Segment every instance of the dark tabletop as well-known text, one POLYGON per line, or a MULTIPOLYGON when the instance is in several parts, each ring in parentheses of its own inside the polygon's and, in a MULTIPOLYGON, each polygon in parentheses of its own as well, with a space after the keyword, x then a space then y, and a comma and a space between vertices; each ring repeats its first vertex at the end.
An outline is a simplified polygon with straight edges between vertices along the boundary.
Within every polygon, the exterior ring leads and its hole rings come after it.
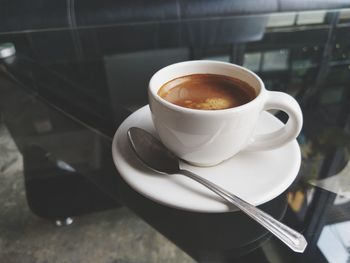
MULTIPOLYGON (((72 29, 42 29, 0 33, 0 43, 12 43, 16 50, 15 55, 0 59, 0 110, 2 117, 23 156, 25 184, 28 203, 34 213, 45 218, 63 218, 125 205, 196 260, 202 262, 349 262, 350 234, 350 169, 348 163, 350 151, 350 10, 343 10, 244 15, 206 18, 202 17, 178 20, 125 22, 101 26, 79 26, 72 29), (296 180, 286 191, 276 198, 259 207, 304 234, 309 244, 304 254, 295 254, 241 212, 205 214, 178 210, 158 204, 137 193, 124 182, 113 165, 111 153, 111 142, 116 129, 131 113, 147 103, 147 84, 153 73, 164 66, 177 62, 194 59, 212 59, 240 64, 256 72, 263 80, 267 89, 287 92, 297 99, 303 109, 304 125, 298 139, 302 153, 302 164, 296 180), (273 260, 267 255, 272 249, 277 257, 273 260)), ((283 121, 287 118, 278 112, 277 116, 283 121)))

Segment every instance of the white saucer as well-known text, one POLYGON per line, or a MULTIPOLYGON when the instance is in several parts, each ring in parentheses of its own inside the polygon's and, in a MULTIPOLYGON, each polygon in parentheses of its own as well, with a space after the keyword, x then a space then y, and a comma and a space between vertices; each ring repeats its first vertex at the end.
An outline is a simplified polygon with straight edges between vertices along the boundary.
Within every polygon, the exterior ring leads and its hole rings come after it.
MULTIPOLYGON (((161 175, 148 169, 139 161, 130 147, 127 138, 127 130, 131 127, 143 128, 157 137, 153 124, 149 107, 145 106, 130 115, 119 127, 113 139, 112 152, 115 165, 123 178, 133 189, 145 196, 159 203, 179 209, 201 212, 226 212, 235 210, 233 206, 228 206, 222 199, 200 184, 181 175, 161 175)), ((300 168, 301 158, 299 144, 295 140, 290 143, 275 150, 255 152, 241 152, 230 159, 214 167, 197 167, 181 162, 181 167, 204 177, 254 205, 260 205, 278 196, 290 186, 296 177, 300 168)), ((267 112, 263 112, 258 123, 257 133, 264 133, 278 128, 283 124, 276 118, 267 112)))

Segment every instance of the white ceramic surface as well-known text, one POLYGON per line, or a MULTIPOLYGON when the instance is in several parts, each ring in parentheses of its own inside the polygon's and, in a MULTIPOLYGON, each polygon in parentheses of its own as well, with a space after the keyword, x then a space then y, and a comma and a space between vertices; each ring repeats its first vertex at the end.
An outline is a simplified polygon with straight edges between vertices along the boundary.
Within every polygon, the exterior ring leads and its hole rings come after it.
MULTIPOLYGON (((180 209, 202 212, 225 212, 235 210, 235 208, 229 206, 219 197, 203 186, 192 180, 180 175, 160 175, 148 169, 139 161, 130 147, 127 138, 127 130, 131 127, 140 127, 157 136, 151 117, 149 107, 145 106, 132 114, 120 125, 113 139, 112 152, 115 164, 122 177, 134 190, 151 199, 162 204, 180 209)), ((181 167, 196 173, 219 185, 254 205, 259 205, 276 197, 288 188, 295 179, 299 171, 301 159, 300 149, 297 141, 293 141, 279 148, 267 151, 251 152, 241 152, 216 166, 208 167, 197 167, 181 162, 181 167)), ((283 125, 276 117, 263 111, 257 125, 257 133, 263 133, 278 129, 283 125)))
POLYGON ((165 67, 154 74, 149 83, 149 102, 155 127, 162 142, 175 154, 188 162, 202 166, 208 166, 216 164, 231 157, 243 149, 262 150, 277 148, 286 143, 295 139, 299 133, 302 126, 302 115, 300 107, 293 97, 285 93, 267 91, 262 81, 257 75, 245 68, 229 63, 205 60, 181 62, 165 67), (241 106, 222 110, 198 110, 181 107, 168 102, 157 95, 158 90, 164 83, 181 76, 200 73, 206 73, 224 75, 236 78, 246 82, 255 89, 257 97, 248 103, 241 106), (252 137, 261 111, 270 109, 278 109, 287 113, 289 117, 287 124, 277 131, 257 137, 252 137))

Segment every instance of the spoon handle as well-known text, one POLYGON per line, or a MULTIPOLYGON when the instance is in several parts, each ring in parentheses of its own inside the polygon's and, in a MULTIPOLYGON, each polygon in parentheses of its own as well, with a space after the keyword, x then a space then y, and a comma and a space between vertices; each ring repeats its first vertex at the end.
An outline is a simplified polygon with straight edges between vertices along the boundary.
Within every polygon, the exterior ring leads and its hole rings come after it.
POLYGON ((307 245, 307 242, 302 234, 299 233, 282 223, 275 219, 271 216, 258 208, 248 203, 240 198, 207 180, 187 170, 182 170, 182 169, 178 172, 200 183, 208 188, 220 196, 227 201, 235 205, 236 206, 250 217, 259 223, 272 233, 294 251, 300 253, 304 252, 307 245))

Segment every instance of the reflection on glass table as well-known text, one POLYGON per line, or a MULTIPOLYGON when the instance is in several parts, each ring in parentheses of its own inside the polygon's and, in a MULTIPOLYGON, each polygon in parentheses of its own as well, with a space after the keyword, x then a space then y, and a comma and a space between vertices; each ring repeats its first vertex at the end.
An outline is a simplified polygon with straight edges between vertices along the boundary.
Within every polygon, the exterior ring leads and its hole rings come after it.
MULTIPOLYGON (((348 235, 350 215, 348 193, 350 135, 349 131, 350 67, 350 10, 300 12, 232 17, 211 20, 173 21, 161 23, 144 23, 83 28, 9 33, 0 33, 0 42, 12 42, 16 48, 16 55, 0 61, 0 100, 1 120, 11 135, 18 149, 14 158, 23 159, 25 169, 24 178, 28 203, 33 212, 46 219, 55 220, 108 209, 120 210, 121 205, 127 206, 145 221, 197 261, 278 262, 335 262, 337 255, 340 263, 348 261, 348 235), (292 254, 281 244, 240 213, 218 214, 191 213, 159 205, 136 193, 125 184, 113 166, 110 149, 112 136, 122 121, 134 111, 147 103, 147 83, 152 73, 168 64, 193 59, 212 59, 240 64, 256 72, 263 80, 268 89, 286 92, 294 96, 303 108, 304 126, 298 140, 302 153, 302 164, 297 179, 285 193, 260 207, 305 235, 309 243, 307 251, 301 255, 292 254)), ((287 116, 274 112, 283 122, 287 116)), ((10 214, 11 220, 20 214, 10 214)), ((12 150, 5 150, 10 157, 12 150)))

